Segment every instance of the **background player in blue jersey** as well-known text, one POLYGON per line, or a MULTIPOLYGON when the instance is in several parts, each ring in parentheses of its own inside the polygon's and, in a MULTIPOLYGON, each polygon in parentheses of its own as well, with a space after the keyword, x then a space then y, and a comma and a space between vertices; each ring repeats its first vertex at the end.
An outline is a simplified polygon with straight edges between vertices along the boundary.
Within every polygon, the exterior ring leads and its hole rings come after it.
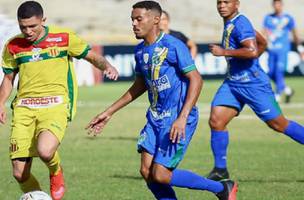
POLYGON ((285 102, 289 104, 290 99, 294 92, 291 88, 286 85, 284 78, 284 74, 286 70, 288 61, 288 53, 290 50, 291 44, 290 37, 290 33, 292 33, 294 43, 298 46, 300 44, 298 35, 296 29, 295 21, 292 16, 288 14, 283 12, 283 4, 282 0, 273 0, 272 3, 274 9, 274 13, 269 14, 265 16, 263 26, 264 33, 267 38, 268 42, 268 62, 269 70, 268 74, 270 78, 274 81, 275 85, 275 90, 276 100, 280 102, 281 96, 284 92, 285 96, 285 102))
POLYGON ((163 10, 162 12, 160 24, 160 30, 175 37, 179 39, 188 47, 193 58, 195 58, 197 54, 197 46, 193 40, 189 39, 186 35, 179 31, 173 30, 169 28, 170 20, 170 16, 168 12, 163 10))
POLYGON ((230 180, 226 180, 221 182, 210 180, 186 170, 176 169, 184 155, 194 133, 198 122, 198 111, 195 105, 199 96, 202 85, 201 77, 197 70, 189 51, 185 45, 179 40, 171 36, 160 31, 159 24, 162 10, 159 4, 153 1, 143 1, 134 4, 131 16, 133 29, 136 38, 144 40, 135 48, 136 74, 136 78, 134 83, 125 94, 103 112, 95 117, 88 125, 89 132, 95 135, 99 133, 110 119, 114 113, 147 91, 150 104, 146 114, 147 122, 140 134, 138 142, 138 150, 141 154, 141 166, 140 171, 149 188, 156 198, 162 200, 177 199, 172 186, 187 188, 198 190, 205 190, 215 193, 220 200, 232 200, 236 199, 237 184, 230 180))
POLYGON ((250 22, 246 17, 238 12, 238 9, 240 4, 239 0, 217 0, 217 8, 220 15, 224 21, 224 29, 222 41, 222 46, 214 45, 210 45, 210 50, 213 55, 218 56, 225 56, 228 66, 228 73, 227 77, 215 95, 211 107, 211 112, 209 120, 209 124, 211 129, 211 147, 213 152, 215 163, 214 169, 210 173, 208 179, 219 180, 224 179, 229 177, 226 160, 229 139, 227 125, 232 119, 240 113, 246 103, 256 114, 263 121, 271 128, 288 136, 299 143, 304 144, 304 127, 293 121, 289 121, 283 116, 272 91, 269 79, 267 75, 261 68, 257 59, 263 49, 257 46, 255 31, 250 22))

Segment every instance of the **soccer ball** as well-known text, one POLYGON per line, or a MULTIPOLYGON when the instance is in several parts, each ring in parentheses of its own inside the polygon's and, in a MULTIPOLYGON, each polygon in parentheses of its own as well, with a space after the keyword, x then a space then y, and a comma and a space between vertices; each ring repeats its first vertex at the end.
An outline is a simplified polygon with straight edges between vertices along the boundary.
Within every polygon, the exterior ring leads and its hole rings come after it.
POLYGON ((26 193, 21 196, 19 200, 52 200, 52 198, 46 193, 42 191, 33 191, 26 193))

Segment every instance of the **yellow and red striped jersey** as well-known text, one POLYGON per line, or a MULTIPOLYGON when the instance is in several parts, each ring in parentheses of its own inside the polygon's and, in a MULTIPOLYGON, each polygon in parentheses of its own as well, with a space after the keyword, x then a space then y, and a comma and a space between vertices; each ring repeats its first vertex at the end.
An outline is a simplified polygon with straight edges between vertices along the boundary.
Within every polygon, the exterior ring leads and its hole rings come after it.
POLYGON ((68 29, 51 26, 45 26, 45 35, 39 40, 32 43, 26 40, 22 33, 10 39, 5 46, 3 52, 2 67, 5 74, 9 74, 15 71, 19 73, 18 91, 17 93, 16 100, 23 98, 58 96, 63 96, 64 102, 68 103, 70 111, 70 119, 72 119, 76 111, 76 101, 78 89, 72 59, 72 57, 81 58, 85 57, 90 49, 89 45, 72 31, 68 29))

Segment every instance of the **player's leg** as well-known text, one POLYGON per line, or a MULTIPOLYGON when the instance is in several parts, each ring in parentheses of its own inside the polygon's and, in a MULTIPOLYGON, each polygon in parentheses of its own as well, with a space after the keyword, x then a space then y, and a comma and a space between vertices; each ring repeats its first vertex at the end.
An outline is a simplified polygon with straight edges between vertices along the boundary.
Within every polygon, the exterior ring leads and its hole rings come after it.
POLYGON ((274 130, 283 133, 295 141, 301 144, 304 144, 304 127, 296 122, 287 119, 282 115, 279 116, 273 119, 266 121, 267 125, 273 129, 274 130))
POLYGON ((37 135, 38 139, 37 146, 37 151, 40 158, 45 163, 49 170, 50 178, 50 189, 51 195, 54 200, 60 200, 64 195, 65 191, 65 187, 62 166, 60 165, 61 161, 57 150, 63 138, 67 124, 67 112, 66 105, 61 105, 46 109, 41 109, 37 115, 37 135))
POLYGON ((233 181, 219 182, 211 180, 190 171, 176 168, 182 159, 185 153, 193 135, 197 124, 197 120, 189 119, 186 128, 186 136, 185 140, 181 141, 177 144, 172 144, 169 138, 169 129, 162 130, 160 134, 162 139, 159 147, 161 150, 156 153, 153 164, 152 171, 152 178, 155 182, 166 185, 168 184, 172 186, 192 189, 199 190, 206 190, 218 195, 220 199, 228 199, 227 197, 235 195, 237 189, 237 185, 233 181), (228 184, 230 189, 226 188, 228 184))
POLYGON ((18 158, 12 159, 13 173, 13 175, 19 184, 19 185, 21 189, 24 193, 37 190, 41 190, 40 186, 38 182, 35 177, 31 174, 31 170, 32 158, 28 157, 26 158, 18 158))
POLYGON ((285 103, 289 103, 291 99, 294 94, 294 90, 287 85, 285 79, 285 72, 287 68, 288 64, 288 52, 282 52, 278 59, 278 62, 280 67, 282 79, 282 83, 280 87, 283 88, 282 91, 285 95, 285 103))
POLYGON ((13 175, 19 184, 22 191, 27 192, 35 190, 41 190, 38 182, 35 177, 31 174, 31 170, 32 158, 33 157, 37 156, 35 145, 35 138, 34 134, 36 126, 35 125, 35 111, 25 107, 21 107, 15 106, 13 110, 12 130, 10 138, 10 157, 12 161, 13 175))
POLYGON ((138 150, 141 154, 141 163, 140 172, 143 178, 145 179, 147 186, 153 194, 156 199, 161 200, 175 200, 177 199, 175 195, 174 189, 170 186, 171 185, 158 183, 152 180, 151 174, 152 168, 152 164, 154 157, 154 156, 156 149, 156 141, 155 132, 152 126, 148 123, 141 132, 140 135, 138 142, 138 150))
POLYGON ((229 135, 228 131, 226 127, 229 122, 239 113, 243 106, 236 98, 228 85, 224 83, 219 89, 216 94, 212 102, 211 111, 209 119, 209 124, 211 131, 211 148, 213 153, 214 159, 214 167, 207 177, 208 178, 214 180, 220 180, 229 178, 229 174, 227 168, 227 152, 229 141, 229 135))
POLYGON ((299 143, 304 144, 304 127, 296 122, 292 121, 288 121, 283 115, 279 106, 275 99, 274 95, 269 84, 269 85, 252 88, 250 91, 252 93, 247 95, 246 103, 250 106, 260 119, 264 121, 270 127, 276 131, 283 133, 299 143))

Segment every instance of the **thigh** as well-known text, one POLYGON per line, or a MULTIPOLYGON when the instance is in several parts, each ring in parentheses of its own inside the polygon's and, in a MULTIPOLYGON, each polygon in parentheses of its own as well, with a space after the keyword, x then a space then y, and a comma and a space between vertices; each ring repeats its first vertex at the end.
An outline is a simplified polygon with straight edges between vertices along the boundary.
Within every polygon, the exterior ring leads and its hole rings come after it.
POLYGON ((239 101, 239 100, 232 91, 230 86, 226 83, 224 82, 218 90, 215 95, 211 104, 211 107, 220 106, 224 106, 234 108, 239 112, 241 111, 244 105, 243 103, 239 101))
POLYGON ((68 116, 68 112, 67 105, 63 104, 54 107, 48 108, 42 108, 38 110, 37 118, 36 137, 41 133, 46 131, 50 132, 58 139, 59 143, 61 142, 64 136, 67 125, 68 116))
POLYGON ((287 67, 288 52, 279 52, 277 56, 277 60, 276 65, 278 71, 282 73, 284 73, 286 71, 287 67))
POLYGON ((271 88, 270 83, 269 85, 253 87, 249 88, 243 88, 241 93, 246 103, 256 114, 260 119, 266 122, 266 121, 274 119, 281 115, 281 110, 276 100, 273 92, 271 88))
POLYGON ((36 114, 35 110, 29 108, 23 107, 14 107, 13 111, 12 128, 10 139, 10 157, 11 159, 27 157, 32 157, 37 156, 36 145, 37 142, 35 137, 36 121, 36 114))

